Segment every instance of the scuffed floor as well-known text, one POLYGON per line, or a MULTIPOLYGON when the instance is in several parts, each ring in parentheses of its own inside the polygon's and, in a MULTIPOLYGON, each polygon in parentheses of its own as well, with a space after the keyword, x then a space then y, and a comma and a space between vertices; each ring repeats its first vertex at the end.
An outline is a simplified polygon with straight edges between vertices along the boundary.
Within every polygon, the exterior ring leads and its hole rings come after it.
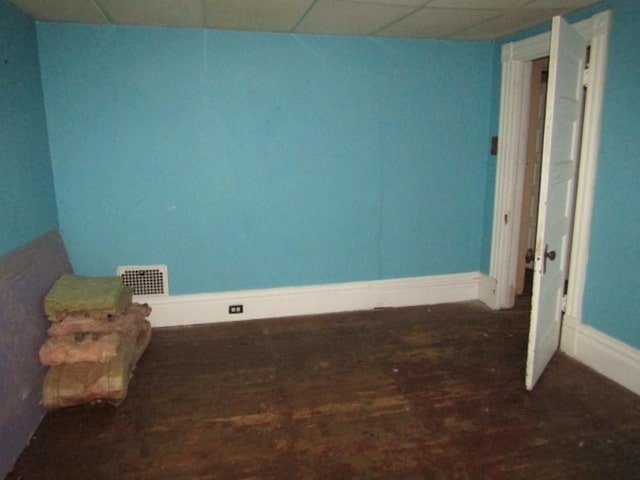
POLYGON ((557 479, 640 479, 640 398, 566 357, 557 354, 533 393, 524 390, 524 370, 528 317, 526 305, 508 311, 494 312, 477 303, 455 304, 155 330, 150 345, 135 371, 127 401, 119 409, 105 405, 78 407, 48 414, 8 479, 557 479))

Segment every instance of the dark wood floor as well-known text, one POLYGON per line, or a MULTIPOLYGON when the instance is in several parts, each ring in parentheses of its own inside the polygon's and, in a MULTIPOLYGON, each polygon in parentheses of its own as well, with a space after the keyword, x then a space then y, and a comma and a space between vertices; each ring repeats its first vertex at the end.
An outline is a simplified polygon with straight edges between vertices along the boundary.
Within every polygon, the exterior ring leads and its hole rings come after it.
POLYGON ((640 479, 640 398, 560 354, 554 359, 533 393, 523 388, 528 312, 526 301, 510 311, 492 312, 478 303, 468 303, 172 329, 155 329, 150 346, 135 371, 127 401, 117 408, 106 405, 78 407, 48 414, 8 479, 581 479, 640 479))

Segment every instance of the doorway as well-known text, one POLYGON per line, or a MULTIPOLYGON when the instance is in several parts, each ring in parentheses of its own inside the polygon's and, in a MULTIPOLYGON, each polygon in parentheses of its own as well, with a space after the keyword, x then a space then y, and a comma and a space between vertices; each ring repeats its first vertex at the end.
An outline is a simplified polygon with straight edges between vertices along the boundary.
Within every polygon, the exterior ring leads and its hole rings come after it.
POLYGON ((528 125, 521 208, 521 219, 519 233, 519 241, 516 277, 516 295, 531 295, 538 209, 540 170, 542 158, 542 151, 549 62, 548 56, 532 61, 530 83, 528 125))
MULTIPOLYGON (((523 221, 523 202, 525 186, 525 171, 530 105, 529 92, 534 61, 549 54, 550 34, 543 34, 528 39, 504 45, 502 49, 502 77, 499 131, 500 147, 498 152, 490 275, 495 282, 494 295, 491 299, 493 308, 508 308, 513 305, 518 288, 518 261, 520 254, 520 232, 523 221)), ((588 247, 599 138, 610 15, 608 11, 596 15, 572 26, 591 48, 590 68, 585 78, 589 87, 584 104, 584 126, 579 157, 581 168, 577 183, 577 199, 574 211, 574 235, 569 247, 572 252, 569 270, 569 281, 564 302, 565 320, 562 327, 581 325, 582 301, 584 290, 588 247)))

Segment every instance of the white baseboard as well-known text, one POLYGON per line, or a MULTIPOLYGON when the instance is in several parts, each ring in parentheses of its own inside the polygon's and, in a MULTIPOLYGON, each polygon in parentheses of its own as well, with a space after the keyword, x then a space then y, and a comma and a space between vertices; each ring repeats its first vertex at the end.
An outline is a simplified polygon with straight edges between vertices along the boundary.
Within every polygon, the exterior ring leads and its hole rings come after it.
POLYGON ((601 332, 584 324, 580 320, 568 316, 564 316, 561 343, 561 350, 572 357, 637 394, 640 395, 640 351, 601 332))
POLYGON ((496 283, 497 283, 495 279, 484 274, 479 274, 478 289, 478 299, 483 303, 493 309, 497 309, 496 290, 496 283))
POLYGON ((382 307, 399 307, 475 300, 480 299, 479 290, 485 290, 490 282, 479 272, 361 282, 227 292, 159 297, 135 297, 134 301, 150 303, 153 311, 149 319, 153 327, 179 326, 221 322, 364 310, 382 307), (229 305, 243 305, 243 313, 229 314, 229 305))

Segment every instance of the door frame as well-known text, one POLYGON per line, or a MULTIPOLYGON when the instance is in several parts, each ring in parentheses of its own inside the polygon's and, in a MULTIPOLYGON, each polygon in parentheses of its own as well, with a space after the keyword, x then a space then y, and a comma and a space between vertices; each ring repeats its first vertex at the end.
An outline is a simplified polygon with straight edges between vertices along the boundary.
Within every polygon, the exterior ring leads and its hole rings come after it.
MULTIPOLYGON (((502 48, 502 75, 499 122, 499 145, 497 159, 490 269, 489 275, 495 283, 491 307, 496 309, 513 307, 515 297, 517 260, 527 139, 531 66, 533 60, 549 55, 550 31, 521 41, 505 44, 502 48)), ((584 119, 576 202, 574 214, 574 225, 565 316, 570 316, 574 323, 581 323, 595 181, 600 139, 601 121, 609 33, 611 20, 611 11, 605 11, 572 25, 584 37, 591 48, 588 73, 586 77, 588 84, 585 100, 584 119)))

